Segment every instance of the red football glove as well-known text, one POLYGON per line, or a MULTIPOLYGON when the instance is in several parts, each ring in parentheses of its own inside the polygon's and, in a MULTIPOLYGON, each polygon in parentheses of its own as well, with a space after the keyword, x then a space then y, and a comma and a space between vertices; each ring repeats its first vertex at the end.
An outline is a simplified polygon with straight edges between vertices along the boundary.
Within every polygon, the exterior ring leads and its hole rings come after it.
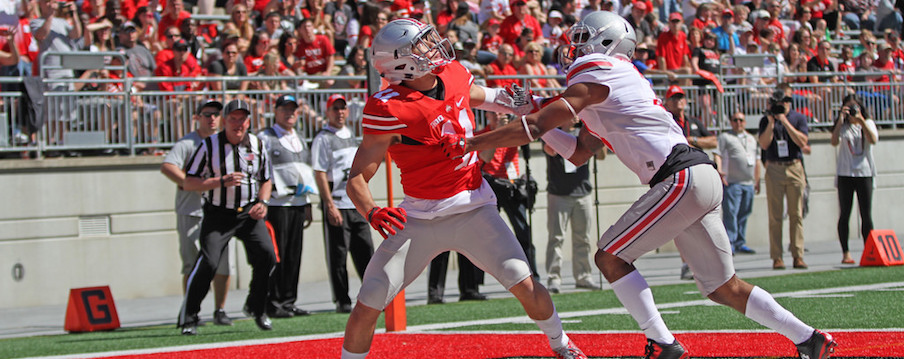
POLYGON ((374 207, 368 214, 367 218, 372 227, 382 235, 385 240, 389 235, 394 235, 397 233, 393 226, 398 228, 400 230, 404 229, 403 223, 407 222, 406 218, 407 214, 405 210, 401 208, 385 207, 374 207))
POLYGON ((465 149, 465 136, 460 134, 446 134, 439 140, 439 144, 444 154, 449 158, 459 158, 463 157, 466 152, 465 149))

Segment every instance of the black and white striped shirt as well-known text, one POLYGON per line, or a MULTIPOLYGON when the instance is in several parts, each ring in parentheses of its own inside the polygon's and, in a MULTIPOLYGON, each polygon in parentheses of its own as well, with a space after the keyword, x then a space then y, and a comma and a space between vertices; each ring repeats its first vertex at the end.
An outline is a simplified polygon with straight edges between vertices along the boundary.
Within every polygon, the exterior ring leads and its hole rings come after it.
POLYGON ((260 184, 270 180, 272 171, 269 158, 261 140, 253 134, 248 134, 243 142, 238 145, 233 145, 228 142, 225 132, 220 132, 205 139, 190 158, 188 162, 187 176, 205 178, 216 178, 234 172, 243 172, 245 176, 240 185, 228 188, 221 186, 203 193, 204 201, 214 206, 230 209, 237 209, 257 200, 260 184))

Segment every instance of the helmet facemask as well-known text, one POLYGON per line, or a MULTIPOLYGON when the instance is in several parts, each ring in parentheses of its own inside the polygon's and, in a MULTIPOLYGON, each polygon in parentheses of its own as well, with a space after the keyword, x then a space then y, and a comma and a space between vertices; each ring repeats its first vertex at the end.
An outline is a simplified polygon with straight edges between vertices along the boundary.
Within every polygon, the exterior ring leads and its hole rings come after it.
POLYGON ((428 26, 416 37, 409 48, 400 48, 397 56, 410 56, 415 62, 418 67, 418 71, 426 73, 451 63, 455 58, 451 43, 448 39, 440 37, 434 27, 428 26), (407 50, 409 53, 403 53, 407 50))

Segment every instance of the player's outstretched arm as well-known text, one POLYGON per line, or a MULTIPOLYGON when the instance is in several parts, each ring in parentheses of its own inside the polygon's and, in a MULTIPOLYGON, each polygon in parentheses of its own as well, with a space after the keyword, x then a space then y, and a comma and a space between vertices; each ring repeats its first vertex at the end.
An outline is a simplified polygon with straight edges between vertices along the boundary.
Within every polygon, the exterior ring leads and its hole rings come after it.
POLYGON ((478 151, 493 148, 519 146, 530 142, 552 129, 571 122, 577 114, 586 107, 603 101, 608 97, 609 91, 608 86, 585 83, 578 83, 568 87, 562 95, 562 99, 555 100, 536 112, 515 120, 505 126, 490 132, 466 139, 465 152, 478 151))
POLYGON ((364 134, 362 142, 357 151, 348 175, 347 188, 347 193, 361 215, 366 217, 371 209, 377 206, 368 187, 368 183, 379 167, 389 146, 400 141, 400 136, 396 134, 375 135, 371 134, 364 134))

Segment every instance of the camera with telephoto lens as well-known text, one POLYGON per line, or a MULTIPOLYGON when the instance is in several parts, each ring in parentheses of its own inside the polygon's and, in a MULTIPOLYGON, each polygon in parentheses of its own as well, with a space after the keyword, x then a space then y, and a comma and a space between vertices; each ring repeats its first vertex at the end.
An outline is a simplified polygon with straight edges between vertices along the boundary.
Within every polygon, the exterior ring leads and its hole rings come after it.
POLYGON ((767 111, 770 114, 781 114, 785 113, 786 109, 783 103, 786 98, 785 94, 783 90, 775 90, 770 98, 769 97, 768 103, 769 107, 767 111))

